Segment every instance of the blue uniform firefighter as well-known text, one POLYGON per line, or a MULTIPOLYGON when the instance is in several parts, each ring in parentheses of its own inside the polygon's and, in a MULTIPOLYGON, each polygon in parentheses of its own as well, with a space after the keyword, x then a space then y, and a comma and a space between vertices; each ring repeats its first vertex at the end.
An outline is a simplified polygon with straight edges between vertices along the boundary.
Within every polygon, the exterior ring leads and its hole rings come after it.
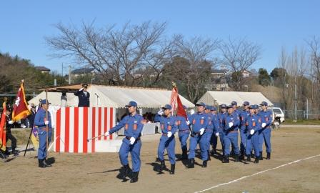
POLYGON ((268 103, 264 101, 260 104, 262 109, 261 110, 258 115, 260 116, 261 120, 261 126, 259 143, 260 153, 260 160, 264 159, 262 157, 263 142, 265 142, 266 149, 267 155, 267 159, 270 159, 271 157, 271 126, 273 118, 272 116, 272 112, 267 110, 268 104, 268 103))
POLYGON ((238 162, 239 160, 239 156, 238 137, 238 132, 240 124, 240 120, 238 114, 234 112, 232 105, 228 106, 228 111, 227 115, 224 118, 222 122, 223 126, 223 130, 225 135, 224 138, 224 157, 222 162, 225 163, 229 163, 230 147, 231 144, 232 146, 234 151, 235 157, 235 162, 238 162))
POLYGON ((241 123, 240 130, 240 140, 241 138, 240 147, 240 159, 243 160, 246 153, 245 150, 246 152, 245 145, 246 147, 247 132, 246 134, 247 130, 246 125, 247 121, 247 117, 248 117, 250 113, 249 110, 249 105, 250 105, 248 101, 245 101, 243 104, 243 109, 240 113, 240 125, 241 123))
POLYGON ((246 149, 247 161, 251 161, 251 155, 252 149, 254 150, 255 158, 254 164, 255 163, 259 163, 260 152, 259 149, 259 135, 261 122, 261 118, 256 114, 255 115, 255 110, 259 107, 256 105, 251 105, 250 108, 250 112, 248 116, 246 118, 246 137, 247 135, 246 142, 246 149))
POLYGON ((219 136, 222 149, 222 153, 224 157, 224 139, 225 135, 223 129, 223 122, 221 122, 225 119, 224 118, 227 114, 227 105, 225 104, 221 104, 220 107, 220 113, 218 114, 219 128, 220 128, 219 131, 219 136))
POLYGON ((39 167, 43 168, 47 167, 51 167, 51 166, 47 161, 47 148, 50 143, 52 134, 52 128, 51 115, 49 111, 48 112, 49 104, 50 104, 47 100, 43 99, 45 100, 41 100, 40 105, 41 103, 41 107, 37 112, 35 116, 34 123, 34 124, 38 129, 39 144, 38 155, 38 161, 39 167))
POLYGON ((213 121, 213 114, 211 112, 212 107, 208 105, 206 105, 205 108, 205 112, 208 118, 208 124, 203 135, 204 138, 206 138, 206 141, 207 145, 206 145, 208 161, 211 160, 210 155, 210 145, 211 137, 213 133, 214 128, 213 121))
POLYGON ((129 115, 125 116, 118 124, 105 133, 105 136, 108 136, 124 127, 124 133, 125 137, 122 142, 119 153, 120 161, 123 166, 124 170, 122 178, 125 179, 129 174, 130 169, 128 161, 128 156, 129 152, 131 153, 132 163, 132 176, 130 182, 133 183, 137 182, 141 165, 140 152, 142 144, 140 139, 143 126, 143 119, 141 115, 137 114, 137 103, 134 101, 130 101, 126 108, 128 108, 129 115))
POLYGON ((73 94, 76 96, 78 96, 78 101, 79 99, 78 106, 79 107, 89 107, 90 105, 90 94, 87 90, 88 86, 88 84, 82 84, 82 88, 78 90, 78 91, 73 94))
POLYGON ((175 117, 171 116, 171 112, 172 108, 171 105, 167 104, 161 109, 164 111, 159 111, 155 118, 155 122, 160 122, 160 127, 162 132, 162 136, 161 136, 158 148, 158 157, 161 163, 160 172, 161 172, 166 168, 164 158, 164 152, 166 148, 168 155, 171 166, 170 174, 174 174, 175 172, 175 138, 174 134, 175 134, 177 128, 176 121, 175 117))
POLYGON ((210 144, 212 145, 212 149, 211 153, 212 155, 216 154, 216 150, 218 137, 220 134, 220 125, 217 112, 217 108, 213 106, 211 108, 212 119, 213 127, 213 134, 211 135, 210 144))
POLYGON ((202 102, 200 102, 196 104, 197 108, 197 113, 194 114, 190 116, 190 124, 192 128, 190 140, 189 155, 188 154, 189 164, 189 168, 194 168, 195 159, 195 152, 197 145, 198 144, 199 144, 201 153, 201 159, 203 160, 203 164, 202 167, 207 167, 208 154, 207 151, 207 141, 205 137, 203 137, 203 133, 204 134, 208 124, 208 116, 204 113, 205 108, 205 104, 202 102))
MULTIPOLYGON (((182 153, 182 155, 181 160, 185 160, 188 159, 187 150, 187 141, 189 137, 190 133, 189 123, 189 119, 187 119, 183 116, 176 116, 176 123, 178 131, 179 140, 181 145, 182 153)), ((185 110, 187 109, 186 106, 183 106, 185 110)), ((188 117, 191 115, 187 115, 188 117)))

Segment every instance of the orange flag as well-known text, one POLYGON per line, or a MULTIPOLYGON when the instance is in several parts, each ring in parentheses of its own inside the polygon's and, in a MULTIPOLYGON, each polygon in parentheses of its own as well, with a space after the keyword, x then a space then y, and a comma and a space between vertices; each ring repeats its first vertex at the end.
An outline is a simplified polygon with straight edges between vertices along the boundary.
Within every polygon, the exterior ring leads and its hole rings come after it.
POLYGON ((6 102, 4 102, 3 105, 3 111, 1 116, 0 127, 0 149, 4 151, 6 150, 6 102))
POLYGON ((25 97, 24 87, 24 83, 23 80, 18 91, 17 95, 13 109, 12 118, 13 121, 17 121, 25 118, 29 115, 31 114, 30 110, 28 109, 27 104, 25 97))

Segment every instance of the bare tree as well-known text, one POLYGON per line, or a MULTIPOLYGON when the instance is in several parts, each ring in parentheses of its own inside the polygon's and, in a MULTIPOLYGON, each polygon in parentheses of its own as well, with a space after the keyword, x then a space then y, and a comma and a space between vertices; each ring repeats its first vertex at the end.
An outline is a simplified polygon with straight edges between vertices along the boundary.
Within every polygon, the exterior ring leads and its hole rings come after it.
POLYGON ((196 102, 206 90, 204 89, 205 84, 210 78, 211 69, 215 63, 212 54, 215 49, 217 49, 219 42, 217 39, 213 40, 208 38, 194 37, 190 39, 185 39, 182 35, 177 35, 174 39, 174 53, 176 56, 171 63, 167 64, 166 73, 167 79, 174 80, 181 84, 185 86, 185 90, 188 97, 190 101, 196 102))
POLYGON ((314 106, 318 106, 315 108, 319 109, 320 107, 320 38, 319 38, 315 36, 306 41, 309 48, 310 60, 311 67, 311 71, 312 87, 312 94, 311 99, 314 106))
POLYGON ((158 78, 163 65, 170 57, 170 43, 164 40, 164 33, 167 23, 157 23, 145 22, 140 25, 132 25, 129 23, 125 24, 122 28, 118 29, 115 25, 100 29, 94 28, 94 23, 88 24, 83 23, 80 29, 72 25, 66 26, 60 23, 55 26, 59 30, 60 35, 46 38, 47 43, 55 52, 54 56, 59 57, 70 57, 75 60, 78 65, 91 65, 99 74, 103 76, 106 81, 111 82, 116 85, 137 85, 143 79, 143 74, 137 74, 136 72, 147 68, 151 68, 158 78))
POLYGON ((220 44, 219 49, 221 51, 222 55, 221 63, 227 66, 233 75, 233 80, 235 80, 235 82, 233 82, 233 87, 237 90, 241 90, 241 84, 242 86, 243 82, 242 72, 243 72, 247 70, 260 58, 261 52, 261 48, 258 44, 247 41, 245 38, 241 39, 233 39, 229 38, 228 41, 224 41, 220 44))

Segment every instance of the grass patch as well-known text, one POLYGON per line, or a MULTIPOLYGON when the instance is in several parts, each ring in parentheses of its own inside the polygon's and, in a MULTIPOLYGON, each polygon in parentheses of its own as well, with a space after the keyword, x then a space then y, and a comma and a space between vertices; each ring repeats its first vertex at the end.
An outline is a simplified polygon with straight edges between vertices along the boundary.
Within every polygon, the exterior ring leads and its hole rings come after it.
POLYGON ((320 120, 298 120, 295 122, 291 119, 286 119, 285 122, 281 123, 285 125, 320 125, 320 120))

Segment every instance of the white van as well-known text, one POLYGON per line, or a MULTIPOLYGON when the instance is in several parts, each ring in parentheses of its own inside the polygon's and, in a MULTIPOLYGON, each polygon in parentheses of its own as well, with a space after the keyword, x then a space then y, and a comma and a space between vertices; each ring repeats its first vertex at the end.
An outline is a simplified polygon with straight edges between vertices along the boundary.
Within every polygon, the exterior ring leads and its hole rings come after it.
POLYGON ((273 113, 273 124, 274 128, 278 128, 279 127, 281 123, 285 121, 285 116, 281 108, 279 107, 271 107, 271 109, 273 113))

